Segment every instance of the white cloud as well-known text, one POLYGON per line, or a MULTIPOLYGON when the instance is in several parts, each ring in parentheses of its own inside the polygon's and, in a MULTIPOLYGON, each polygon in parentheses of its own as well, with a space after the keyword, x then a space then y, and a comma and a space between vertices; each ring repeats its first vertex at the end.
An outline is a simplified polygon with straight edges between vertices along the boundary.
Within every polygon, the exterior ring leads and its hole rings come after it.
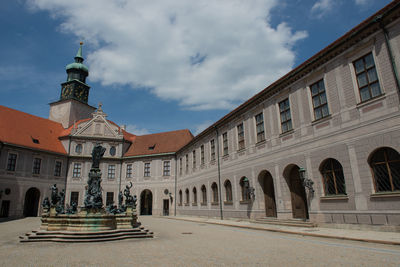
POLYGON ((370 3, 372 1, 368 0, 355 0, 355 3, 358 5, 366 5, 370 3))
POLYGON ((134 1, 121 0, 30 0, 30 5, 37 9, 49 11, 51 15, 62 20, 61 30, 72 33, 88 42, 92 52, 87 56, 91 80, 100 81, 103 85, 128 84, 133 88, 146 87, 161 99, 179 101, 181 107, 198 110, 223 108, 229 109, 256 93, 289 71, 293 67, 295 56, 293 48, 296 42, 306 37, 307 33, 303 31, 293 32, 287 24, 282 23, 275 28, 268 24, 271 9, 277 4, 277 0, 258 0, 252 1, 230 0, 211 1, 205 0, 192 1, 182 0, 134 1))
POLYGON ((331 0, 318 0, 313 6, 311 9, 311 13, 319 18, 320 18, 330 11, 333 7, 333 1, 331 0))
POLYGON ((143 135, 150 134, 150 133, 147 129, 138 127, 137 125, 133 125, 131 124, 126 126, 126 131, 135 135, 143 135))
POLYGON ((208 120, 203 122, 202 123, 195 126, 194 129, 194 135, 197 135, 207 128, 213 124, 213 122, 208 120))

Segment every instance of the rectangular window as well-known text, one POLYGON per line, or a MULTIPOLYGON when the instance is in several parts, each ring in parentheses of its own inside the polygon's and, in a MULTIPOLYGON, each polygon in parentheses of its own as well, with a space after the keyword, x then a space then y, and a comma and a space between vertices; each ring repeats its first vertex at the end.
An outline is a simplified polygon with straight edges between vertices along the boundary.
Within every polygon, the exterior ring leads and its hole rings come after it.
POLYGON ((55 163, 54 176, 59 176, 57 177, 61 176, 61 172, 62 162, 60 161, 55 161, 55 163))
POLYGON ((146 177, 150 177, 150 162, 146 162, 148 163, 144 163, 144 176, 146 177))
POLYGON ((183 162, 182 164, 182 158, 179 159, 179 165, 180 169, 179 172, 181 176, 182 174, 183 164, 182 166, 183 162))
POLYGON ((166 176, 170 176, 170 161, 164 161, 163 164, 163 175, 166 176))
POLYGON ((33 174, 40 174, 41 163, 41 159, 39 158, 34 158, 33 165, 33 174))
POLYGON ((107 192, 106 195, 106 206, 112 205, 114 202, 114 192, 107 192))
POLYGON ((194 150, 193 149, 192 156, 193 162, 191 163, 193 163, 192 165, 193 171, 196 167, 196 151, 194 150))
POLYGON ((185 159, 186 160, 185 163, 186 164, 185 167, 186 167, 185 170, 187 174, 189 170, 189 159, 188 154, 186 154, 185 159))
POLYGON ((289 98, 287 98, 279 103, 280 114, 281 124, 282 133, 288 132, 288 131, 292 130, 292 125, 291 118, 290 107, 289 98))
POLYGON ((132 168, 132 164, 127 164, 126 169, 126 178, 132 178, 132 174, 133 170, 132 168))
POLYGON ((362 102, 378 96, 382 94, 380 86, 373 57, 372 53, 370 53, 353 62, 354 67, 361 99, 362 102))
POLYGON ((108 165, 108 178, 111 179, 115 179, 115 165, 108 165))
POLYGON ((260 113, 255 116, 256 125, 257 139, 257 143, 265 140, 264 125, 263 113, 260 113))
POLYGON ((76 178, 81 177, 81 163, 74 163, 73 174, 73 178, 76 178))
POLYGON ((215 141, 213 138, 210 142, 211 159, 211 161, 215 160, 215 141))
POLYGON ((204 165, 205 161, 204 146, 205 145, 201 145, 201 165, 204 165))
POLYGON ((327 101, 324 83, 323 79, 321 79, 321 80, 311 85, 310 87, 312 98, 314 112, 315 120, 319 120, 320 119, 328 116, 329 114, 328 106, 327 101))
POLYGON ((245 148, 244 133, 244 128, 243 123, 242 123, 237 126, 238 143, 238 149, 240 150, 245 148))
POLYGON ((72 203, 76 203, 78 206, 79 202, 78 204, 79 200, 79 192, 73 192, 75 191, 71 192, 70 197, 70 206, 72 206, 72 203))
POLYGON ((226 155, 228 155, 228 139, 227 132, 225 132, 225 134, 224 132, 222 136, 223 142, 223 153, 224 157, 226 155))
POLYGON ((8 154, 7 171, 15 171, 16 166, 17 154, 11 153, 8 154))

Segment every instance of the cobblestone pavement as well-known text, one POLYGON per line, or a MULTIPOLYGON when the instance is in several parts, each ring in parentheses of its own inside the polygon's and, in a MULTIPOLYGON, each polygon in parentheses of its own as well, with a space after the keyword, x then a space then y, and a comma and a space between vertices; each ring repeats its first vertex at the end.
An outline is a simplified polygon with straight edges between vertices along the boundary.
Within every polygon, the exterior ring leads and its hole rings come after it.
POLYGON ((127 240, 99 243, 70 244, 56 243, 19 243, 18 236, 30 231, 39 227, 39 218, 30 218, 0 223, 0 266, 152 266, 301 266, 400 266, 400 247, 396 246, 325 238, 305 237, 265 231, 261 231, 195 222, 180 221, 142 215, 139 219, 146 227, 155 232, 156 238, 144 240, 127 240))

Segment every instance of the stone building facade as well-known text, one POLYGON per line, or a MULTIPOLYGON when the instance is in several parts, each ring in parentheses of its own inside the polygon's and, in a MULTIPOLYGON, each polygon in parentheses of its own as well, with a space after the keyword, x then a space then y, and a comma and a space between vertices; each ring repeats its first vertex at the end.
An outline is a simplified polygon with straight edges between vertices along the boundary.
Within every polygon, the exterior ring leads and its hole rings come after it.
POLYGON ((399 4, 395 1, 365 21, 341 38, 244 103, 208 128, 177 152, 178 166, 178 214, 247 218, 270 217, 285 219, 299 218, 316 222, 332 223, 400 225, 400 168, 400 144, 399 81, 396 74, 400 65, 399 4), (313 184, 311 188, 303 186, 308 182, 313 184), (246 188, 245 180, 250 181, 246 188))
POLYGON ((81 47, 74 62, 67 66, 68 80, 62 84, 60 100, 51 104, 49 120, 0 106, 0 121, 2 125, 0 136, 0 173, 1 215, 12 217, 36 215, 40 209, 39 203, 48 195, 50 186, 55 183, 66 192, 66 203, 76 202, 82 206, 87 178, 91 163, 90 157, 93 146, 98 142, 107 149, 100 167, 102 172, 103 200, 105 204, 116 202, 119 191, 132 182, 133 194, 137 195, 140 213, 161 215, 174 214, 215 217, 297 219, 321 223, 337 223, 399 226, 400 222, 400 121, 399 104, 400 28, 399 24, 400 6, 399 1, 394 1, 339 39, 235 109, 195 137, 187 130, 183 130, 139 136, 130 133, 108 119, 101 105, 96 109, 87 104, 90 87, 85 83, 89 72, 83 61, 81 47), (38 158, 40 170, 37 174, 38 158))

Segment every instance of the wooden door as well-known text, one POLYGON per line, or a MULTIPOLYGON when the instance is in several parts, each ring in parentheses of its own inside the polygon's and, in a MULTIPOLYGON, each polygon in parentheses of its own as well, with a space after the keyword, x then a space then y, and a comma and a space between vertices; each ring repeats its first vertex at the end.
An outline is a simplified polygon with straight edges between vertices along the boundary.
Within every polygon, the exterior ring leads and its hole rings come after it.
POLYGON ((308 210, 306 196, 304 187, 300 179, 299 172, 299 168, 296 166, 297 167, 293 167, 290 173, 290 184, 291 196, 292 206, 293 218, 306 219, 308 219, 308 210))
POLYGON ((274 186, 272 176, 268 173, 266 173, 263 180, 263 187, 265 202, 266 217, 275 217, 277 216, 276 207, 275 197, 274 190, 274 186))

